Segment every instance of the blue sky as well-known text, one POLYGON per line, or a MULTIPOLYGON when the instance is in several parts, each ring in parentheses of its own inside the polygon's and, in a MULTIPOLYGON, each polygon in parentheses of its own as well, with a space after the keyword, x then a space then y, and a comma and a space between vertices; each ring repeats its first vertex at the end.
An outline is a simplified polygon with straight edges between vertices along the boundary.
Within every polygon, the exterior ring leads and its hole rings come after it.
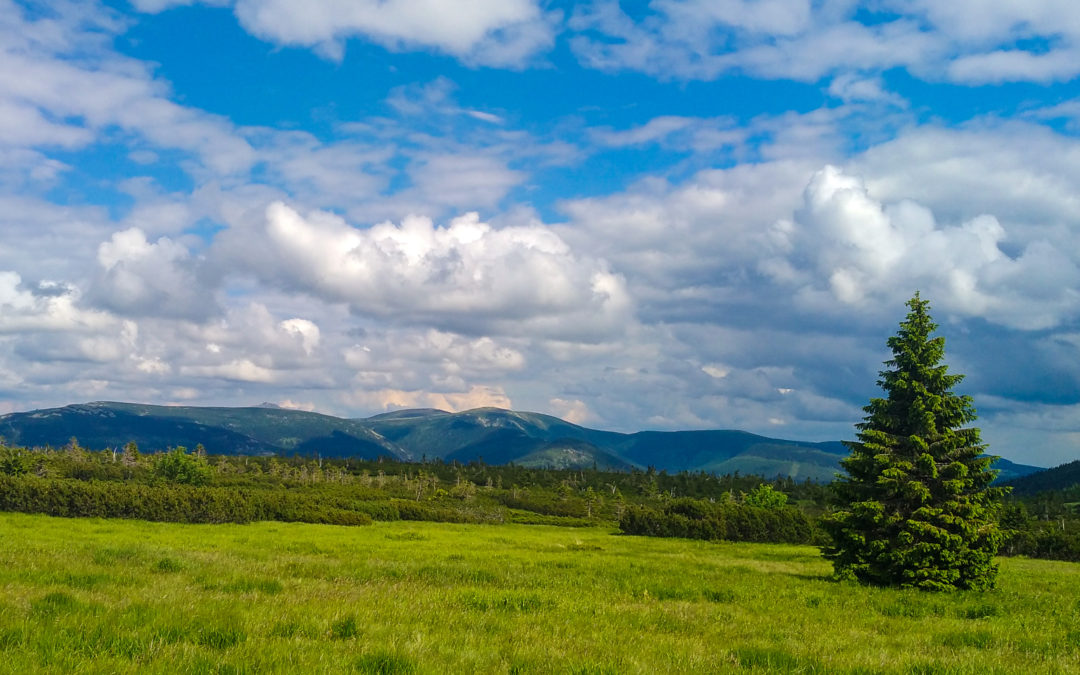
POLYGON ((1051 465, 1080 457, 1080 17, 1065 0, 1023 2, 899 0, 656 0, 646 3, 479 0, 469 3, 350 0, 131 0, 35 3, 0 0, 0 412, 103 399, 237 406, 265 401, 355 417, 399 407, 466 408, 491 405, 541 411, 609 430, 737 428, 778 437, 818 440, 851 438, 908 298, 917 289, 931 301, 953 370, 969 375, 960 390, 974 397, 991 450, 1015 461, 1051 465))

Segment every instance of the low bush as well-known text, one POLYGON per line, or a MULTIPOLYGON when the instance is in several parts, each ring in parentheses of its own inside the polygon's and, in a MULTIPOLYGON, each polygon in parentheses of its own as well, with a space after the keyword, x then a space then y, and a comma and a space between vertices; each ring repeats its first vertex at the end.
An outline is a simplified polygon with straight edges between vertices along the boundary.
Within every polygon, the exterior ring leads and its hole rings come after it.
POLYGON ((182 485, 152 485, 66 479, 49 479, 26 475, 20 476, 0 475, 0 510, 44 514, 66 517, 128 518, 158 521, 197 523, 249 522, 257 520, 272 520, 347 525, 366 525, 373 521, 367 513, 344 509, 325 503, 312 495, 266 490, 242 490, 182 485))
POLYGON ((676 499, 657 507, 635 505, 627 508, 619 522, 620 529, 627 534, 717 540, 783 543, 811 543, 814 538, 814 527, 808 516, 795 507, 763 507, 731 502, 713 502, 691 499, 676 499))

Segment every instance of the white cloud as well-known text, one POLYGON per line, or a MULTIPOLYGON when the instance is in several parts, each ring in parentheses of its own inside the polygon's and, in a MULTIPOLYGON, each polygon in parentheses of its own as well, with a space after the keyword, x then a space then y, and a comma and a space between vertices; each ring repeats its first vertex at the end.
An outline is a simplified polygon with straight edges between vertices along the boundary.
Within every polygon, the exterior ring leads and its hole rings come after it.
POLYGON ((921 288, 939 309, 1023 329, 1044 329, 1076 317, 1080 290, 1080 271, 1075 262, 1047 241, 1030 241, 1016 257, 1010 257, 1000 247, 1007 237, 1006 229, 993 216, 983 215, 953 226, 939 226, 930 210, 910 201, 885 205, 871 197, 862 182, 830 166, 815 174, 805 192, 805 206, 796 215, 794 228, 788 228, 780 247, 797 268, 801 259, 811 263, 807 285, 812 288, 826 287, 841 302, 854 305, 896 303, 921 288))
POLYGON ((1075 11, 1075 5, 1069 0, 1010 0, 988 3, 981 0, 955 0, 946 4, 932 0, 893 0, 886 4, 896 10, 923 16, 936 28, 958 42, 966 44, 984 45, 1000 41, 1038 36, 1074 36, 1080 33, 1080 20, 1075 11))
POLYGON ((131 3, 138 11, 146 13, 159 13, 175 7, 179 7, 190 6, 196 4, 202 4, 214 6, 226 6, 230 4, 231 0, 130 0, 131 3))
MULTIPOLYGON (((512 187, 523 181, 524 174, 507 168, 504 161, 490 155, 454 153, 450 154, 439 154, 422 157, 410 173, 414 186, 412 193, 426 201, 453 207, 470 208, 495 206, 512 187)), ((411 195, 407 193, 400 197, 407 200, 411 195)))
POLYGON ((498 115, 489 112, 460 107, 454 100, 452 95, 456 88, 455 84, 446 77, 441 76, 430 82, 400 86, 392 89, 385 102, 402 115, 415 117, 450 116, 464 115, 487 123, 501 125, 506 121, 498 115))
POLYGON ((21 8, 5 1, 0 6, 4 21, 0 21, 0 135, 0 142, 29 146, 38 144, 77 147, 91 143, 103 129, 118 128, 137 134, 158 147, 182 149, 196 154, 214 173, 231 174, 248 169, 254 158, 252 149, 226 119, 171 102, 168 88, 154 79, 145 64, 107 50, 104 41, 122 30, 123 24, 113 13, 94 5, 66 3, 54 8, 55 17, 46 12, 33 17, 21 8), (12 131, 20 127, 25 130, 22 139, 12 131))
POLYGON ((470 64, 502 66, 518 66, 539 50, 549 47, 554 39, 548 19, 532 0, 478 0, 465 4, 425 0, 420 2, 401 0, 314 0, 301 4, 285 0, 237 0, 235 10, 242 25, 254 35, 280 44, 316 47, 323 55, 340 59, 344 50, 343 41, 356 35, 395 50, 430 48, 455 56, 470 64))
POLYGON ((381 146, 344 140, 333 143, 323 143, 307 132, 282 132, 249 133, 257 148, 258 157, 269 177, 286 186, 296 198, 315 203, 349 205, 374 199, 386 188, 390 174, 385 165, 395 155, 392 143, 381 146))
POLYGON ((630 315, 630 302, 621 279, 600 260, 577 256, 559 236, 542 225, 494 228, 468 213, 444 227, 437 227, 427 218, 409 217, 399 226, 387 222, 362 231, 327 213, 315 213, 306 218, 280 202, 267 209, 265 224, 256 232, 237 230, 221 235, 217 251, 219 266, 255 276, 265 283, 311 294, 329 302, 345 302, 357 313, 475 333, 567 335, 593 336, 616 330, 630 315))
POLYGON ((984 438, 992 437, 996 441, 991 447, 991 452, 1002 452, 1004 448, 1009 450, 1008 459, 1022 463, 1029 463, 1042 466, 1054 466, 1077 460, 1076 448, 1080 446, 1080 404, 1048 405, 1040 402, 1018 401, 1010 398, 981 396, 980 423, 984 438), (1041 439, 1036 445, 1031 442, 1032 436, 1041 439), (987 413, 986 408, 994 412, 987 413))
POLYGON ((33 146, 57 146, 67 148, 84 146, 92 140, 93 136, 89 131, 74 126, 56 123, 49 120, 36 107, 11 100, 0 100, 0 145, 12 145, 20 147, 33 146))
POLYGON ((275 375, 274 371, 266 367, 259 365, 248 359, 239 359, 218 365, 210 366, 182 366, 179 370, 181 375, 215 379, 219 378, 244 382, 263 383, 270 383, 275 381, 275 375))
POLYGON ((844 73, 834 78, 827 89, 829 94, 846 102, 855 102, 860 101, 885 103, 900 107, 906 107, 907 103, 903 98, 896 94, 885 90, 881 76, 867 77, 852 73, 844 73))
POLYGON ((617 2, 601 2, 577 11, 570 21, 570 27, 581 34, 570 43, 586 65, 609 70, 637 69, 662 78, 712 79, 729 72, 743 72, 773 78, 787 78, 811 82, 857 63, 857 69, 874 70, 920 62, 940 51, 934 41, 911 20, 899 20, 870 26, 850 20, 853 9, 839 13, 812 9, 804 0, 778 0, 769 3, 731 2, 668 2, 652 4, 653 13, 637 24, 623 13, 617 2), (598 32, 604 39, 590 37, 598 32))
POLYGON ((0 240, 0 268, 18 272, 22 278, 32 282, 50 278, 77 279, 92 273, 95 266, 92 253, 103 239, 115 228, 104 209, 91 206, 69 206, 53 204, 35 196, 14 194, 0 194, 0 228, 4 235, 0 240))
POLYGON ((662 140, 672 134, 688 127, 695 121, 690 118, 675 116, 662 116, 651 119, 643 125, 625 131, 598 130, 593 134, 599 144, 614 147, 641 145, 662 140))
POLYGON ((549 400, 550 409, 552 414, 574 424, 584 424, 594 417, 587 404, 579 399, 574 399, 570 400, 559 398, 553 398, 549 400))
POLYGON ((299 340, 305 353, 310 356, 319 345, 321 338, 321 334, 317 325, 309 320, 297 318, 293 318, 280 322, 279 326, 286 332, 295 335, 299 340))
POLYGON ((213 321, 200 324, 188 323, 172 326, 183 351, 178 357, 185 362, 215 367, 249 361, 269 370, 284 372, 289 370, 292 379, 313 383, 331 381, 331 374, 318 371, 322 363, 324 337, 322 329, 313 320, 294 317, 282 320, 265 305, 257 302, 250 302, 231 308, 222 316, 213 321))
POLYGON ((1053 105, 1039 108, 1027 112, 1025 116, 1031 119, 1042 120, 1065 120, 1068 128, 1074 132, 1080 127, 1080 99, 1075 98, 1053 105))
POLYGON ((925 205, 944 218, 957 221, 973 218, 982 213, 990 213, 1007 222, 1041 230, 1070 227, 1080 210, 1080 144, 1075 137, 1059 134, 1039 125, 1012 121, 1004 122, 989 119, 974 121, 954 130, 931 125, 911 129, 893 139, 872 147, 849 162, 854 172, 865 177, 867 185, 874 195, 885 201, 913 200, 925 205))
POLYGON ((370 333, 344 350, 343 357, 354 384, 370 388, 405 390, 466 390, 471 382, 498 380, 503 381, 526 368, 526 358, 522 352, 490 337, 471 338, 443 331, 399 329, 378 333, 370 333))
POLYGON ((0 334, 40 332, 59 332, 82 331, 93 333, 116 328, 118 322, 111 316, 103 312, 81 309, 77 304, 78 294, 66 288, 56 294, 36 295, 22 288, 22 280, 18 273, 3 270, 0 274, 0 334))
MULTIPOLYGON (((714 79, 731 72, 812 82, 834 73, 857 79, 898 66, 923 79, 946 79, 966 85, 1010 81, 1065 82, 1080 73, 1075 53, 1080 42, 1080 23, 1071 0, 1031 0, 1020 2, 898 0, 881 3, 843 1, 812 3, 805 0, 771 0, 767 2, 676 0, 651 3, 643 18, 631 19, 614 0, 578 7, 568 26, 579 34, 570 42, 585 65, 610 70, 635 69, 663 78, 714 79)), ((865 96, 874 93, 865 87, 863 92, 840 89, 832 94, 865 96)))
POLYGON ((961 57, 948 64, 947 71, 950 80, 971 85, 996 84, 1004 82, 1034 82, 1046 84, 1070 80, 1080 74, 1080 48, 1067 50, 1060 49, 1047 53, 1037 53, 1016 49, 1005 49, 961 57))
POLYGON ((728 170, 708 170, 677 186, 661 181, 644 181, 625 192, 605 197, 570 201, 561 205, 572 221, 557 231, 577 248, 602 256, 625 275, 633 297, 651 319, 659 312, 693 311, 697 317, 716 310, 702 308, 702 304, 727 297, 717 280, 728 275, 743 275, 737 269, 763 255, 763 236, 771 223, 791 213, 799 205, 799 193, 814 169, 810 164, 788 161, 758 164, 743 164, 728 170))
POLYGON ((728 367, 718 364, 707 364, 701 367, 700 369, 711 377, 718 379, 722 379, 728 376, 731 371, 728 367))
POLYGON ((120 314, 138 316, 165 316, 200 319, 207 317, 218 311, 214 290, 201 281, 197 269, 200 262, 192 258, 187 248, 167 237, 163 237, 152 243, 147 240, 144 233, 137 227, 113 234, 110 240, 99 245, 97 257, 100 269, 89 294, 89 299, 98 305, 120 314))
POLYGON ((385 410, 405 408, 433 408, 452 412, 456 412, 483 407, 513 408, 513 403, 501 386, 492 386, 476 385, 465 391, 455 392, 407 391, 389 389, 375 390, 358 390, 344 395, 343 399, 349 406, 356 406, 366 410, 377 409, 385 410))

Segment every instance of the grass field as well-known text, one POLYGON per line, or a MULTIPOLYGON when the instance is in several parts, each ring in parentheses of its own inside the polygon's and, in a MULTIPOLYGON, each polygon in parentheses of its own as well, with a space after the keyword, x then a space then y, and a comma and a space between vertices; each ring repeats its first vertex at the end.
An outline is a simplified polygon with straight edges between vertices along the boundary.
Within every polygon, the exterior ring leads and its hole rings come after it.
POLYGON ((475 672, 644 673, 667 672, 944 673, 1080 673, 1080 564, 1003 558, 999 590, 988 593, 931 594, 874 589, 828 581, 829 567, 811 547, 759 544, 730 544, 620 536, 605 529, 510 525, 483 526, 396 522, 353 528, 297 524, 189 525, 0 514, 0 672, 58 672, 260 673, 265 672, 471 673, 475 672))

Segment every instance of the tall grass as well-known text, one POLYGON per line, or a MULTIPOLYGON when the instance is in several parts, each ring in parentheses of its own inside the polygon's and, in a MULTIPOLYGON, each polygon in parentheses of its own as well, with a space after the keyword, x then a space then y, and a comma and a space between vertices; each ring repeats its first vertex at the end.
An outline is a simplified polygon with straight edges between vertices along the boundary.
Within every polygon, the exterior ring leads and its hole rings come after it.
POLYGON ((1003 558, 999 590, 987 593, 928 594, 868 588, 828 581, 829 567, 810 546, 731 544, 619 536, 606 529, 511 525, 489 526, 396 522, 357 528, 303 524, 189 525, 0 514, 0 672, 170 673, 358 672, 367 673, 518 672, 598 673, 653 672, 950 673, 1080 673, 1080 568, 1074 564, 1003 558))

